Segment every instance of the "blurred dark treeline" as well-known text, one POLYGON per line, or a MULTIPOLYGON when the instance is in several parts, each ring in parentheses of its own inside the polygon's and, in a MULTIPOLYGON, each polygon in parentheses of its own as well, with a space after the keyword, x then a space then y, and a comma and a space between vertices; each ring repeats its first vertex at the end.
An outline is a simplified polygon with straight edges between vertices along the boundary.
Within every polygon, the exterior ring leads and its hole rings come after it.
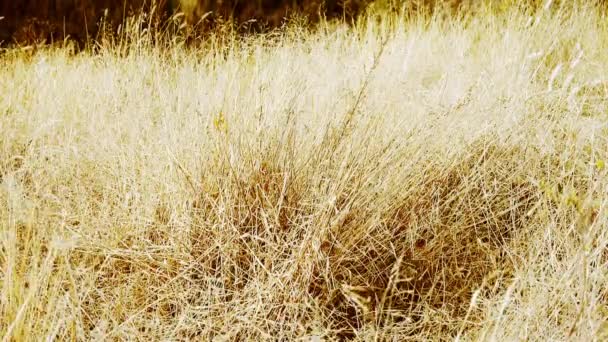
MULTIPOLYGON (((106 16, 107 21, 117 23, 127 16, 151 10, 149 1, 141 0, 11 0, 0 0, 0 44, 15 43, 30 43, 42 41, 60 41, 68 36, 81 42, 88 37, 93 37, 98 33, 100 20, 106 16)), ((169 2, 165 0, 158 4, 166 7, 169 2)))
MULTIPOLYGON (((261 31, 281 25, 285 18, 295 13, 304 16, 313 23, 321 17, 351 19, 362 13, 367 6, 373 3, 381 3, 384 8, 408 8, 414 10, 420 9, 449 8, 453 9, 466 7, 475 2, 509 1, 506 0, 307 0, 0 0, 0 46, 10 44, 29 44, 37 42, 52 42, 63 41, 66 36, 79 42, 98 37, 101 28, 115 32, 119 24, 123 23, 125 18, 143 13, 152 13, 148 22, 167 23, 167 19, 179 12, 185 13, 180 19, 192 26, 203 29, 212 27, 219 22, 231 22, 250 30, 261 31), (106 25, 101 25, 102 20, 106 25)), ((531 0, 523 2, 532 3, 542 3, 542 0, 531 0)))
MULTIPOLYGON (((82 42, 88 38, 98 37, 102 20, 106 23, 105 28, 116 29, 127 17, 144 13, 153 13, 152 19, 159 23, 164 22, 174 14, 184 12, 183 20, 192 26, 204 18, 204 24, 199 26, 212 27, 214 23, 221 22, 246 23, 249 29, 262 30, 280 26, 286 17, 296 13, 307 17, 311 23, 322 17, 352 19, 362 12, 374 0, 0 0, 0 45, 13 44, 30 44, 36 42, 53 42, 61 41, 66 37, 82 42)), ((382 0, 386 3, 394 3, 396 7, 403 5, 405 0, 382 0)), ((407 2, 413 5, 427 3, 431 0, 412 0, 407 2)), ((433 2, 458 3, 463 0, 432 0, 433 2)))

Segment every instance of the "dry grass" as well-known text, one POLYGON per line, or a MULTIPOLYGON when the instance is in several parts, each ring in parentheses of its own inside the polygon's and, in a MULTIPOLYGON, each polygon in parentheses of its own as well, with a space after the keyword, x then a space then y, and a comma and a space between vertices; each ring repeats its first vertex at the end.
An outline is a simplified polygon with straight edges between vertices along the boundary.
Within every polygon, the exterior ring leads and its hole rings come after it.
POLYGON ((281 33, 218 43, 211 37, 201 50, 186 49, 177 42, 167 48, 149 44, 144 34, 128 43, 74 56, 64 48, 42 48, 34 54, 6 50, 0 59, 0 286, 0 334, 7 340, 189 340, 293 340, 297 339, 418 340, 600 340, 608 338, 608 116, 608 28, 598 8, 580 5, 576 10, 551 7, 530 14, 512 7, 467 18, 367 21, 352 29, 333 24, 312 33, 293 27, 281 33))

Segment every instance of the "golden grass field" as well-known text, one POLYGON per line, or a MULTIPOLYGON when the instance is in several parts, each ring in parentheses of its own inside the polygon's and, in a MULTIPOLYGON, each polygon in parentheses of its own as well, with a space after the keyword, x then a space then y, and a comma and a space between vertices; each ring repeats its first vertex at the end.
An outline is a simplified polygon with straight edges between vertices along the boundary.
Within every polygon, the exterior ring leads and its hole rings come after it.
POLYGON ((504 341, 508 340, 599 341, 608 339, 608 25, 602 9, 583 3, 568 8, 549 4, 534 11, 514 7, 486 8, 470 16, 410 18, 396 14, 363 19, 352 27, 329 22, 309 30, 295 24, 275 33, 241 38, 229 34, 209 36, 197 49, 175 40, 159 44, 145 31, 75 55, 67 46, 5 49, 0 57, 0 334, 4 341, 81 340, 294 340, 313 341, 353 339, 361 341, 448 340, 504 341))

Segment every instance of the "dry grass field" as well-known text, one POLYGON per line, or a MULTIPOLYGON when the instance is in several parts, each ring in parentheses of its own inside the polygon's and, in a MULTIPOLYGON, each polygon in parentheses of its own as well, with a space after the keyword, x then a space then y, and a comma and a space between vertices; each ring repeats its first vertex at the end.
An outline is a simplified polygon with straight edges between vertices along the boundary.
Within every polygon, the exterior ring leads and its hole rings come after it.
POLYGON ((581 1, 575 6, 550 4, 533 11, 515 7, 489 7, 469 16, 406 17, 402 15, 369 16, 352 27, 330 22, 309 30, 293 24, 278 32, 247 37, 225 34, 206 37, 196 49, 175 39, 161 44, 149 32, 133 29, 127 39, 106 42, 94 52, 72 53, 68 46, 5 49, 0 57, 0 330, 3 341, 102 340, 174 341, 195 340, 327 340, 392 341, 415 340, 543 340, 598 341, 608 339, 608 26, 603 10, 581 1))

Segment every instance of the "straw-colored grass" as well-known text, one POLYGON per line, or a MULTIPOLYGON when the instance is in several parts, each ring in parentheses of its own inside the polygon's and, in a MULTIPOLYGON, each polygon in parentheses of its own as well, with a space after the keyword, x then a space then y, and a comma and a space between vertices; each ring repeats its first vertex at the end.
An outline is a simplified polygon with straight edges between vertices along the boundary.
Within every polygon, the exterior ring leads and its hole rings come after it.
POLYGON ((600 9, 582 4, 573 9, 550 6, 532 13, 516 8, 487 11, 467 18, 406 19, 397 17, 362 22, 351 28, 328 23, 311 32, 293 27, 276 34, 239 39, 209 38, 199 49, 183 47, 177 40, 165 47, 152 44, 145 36, 75 55, 66 48, 40 48, 36 53, 7 50, 0 58, 0 334, 5 341, 30 340, 340 340, 600 340, 608 338, 608 100, 608 27, 600 9))

